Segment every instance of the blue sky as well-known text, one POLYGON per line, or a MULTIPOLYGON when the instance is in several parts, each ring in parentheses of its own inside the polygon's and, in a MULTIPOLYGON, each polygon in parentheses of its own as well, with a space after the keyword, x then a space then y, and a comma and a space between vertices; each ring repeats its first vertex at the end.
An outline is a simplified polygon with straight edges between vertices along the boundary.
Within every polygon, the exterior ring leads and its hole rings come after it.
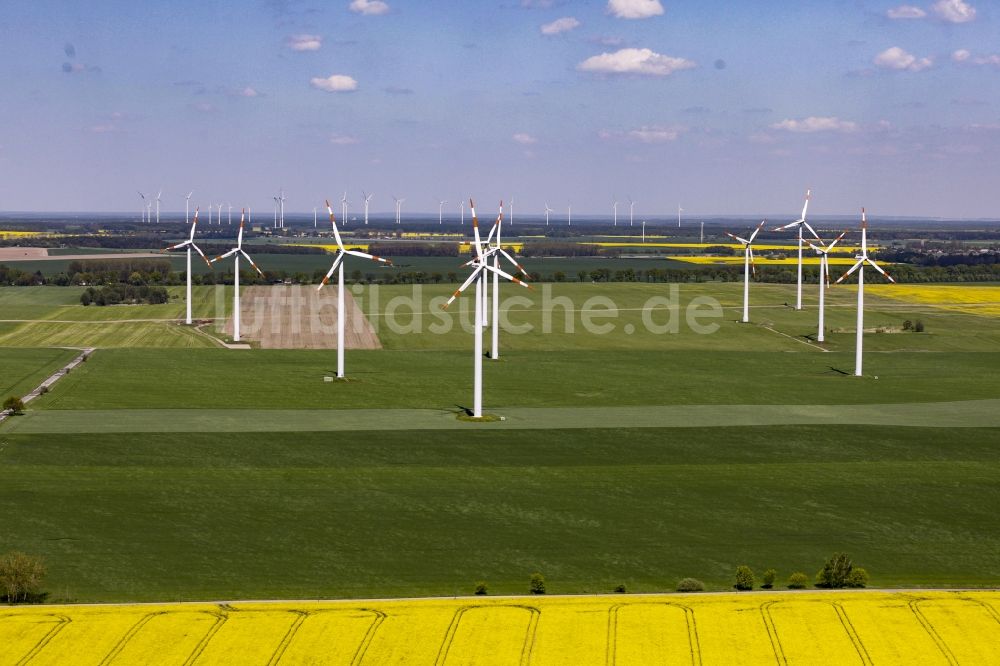
POLYGON ((269 214, 276 189, 285 187, 289 210, 306 211, 346 189, 354 211, 362 189, 374 192, 373 211, 391 211, 393 195, 406 198, 403 210, 437 212, 436 200, 475 197, 483 202, 514 197, 516 211, 540 215, 545 203, 562 212, 606 214, 613 196, 635 198, 637 217, 674 216, 679 202, 689 214, 796 213, 806 186, 814 189, 814 214, 850 214, 864 205, 875 214, 996 218, 1000 205, 996 158, 1000 137, 1000 8, 978 0, 755 2, 643 0, 499 0, 462 2, 389 0, 140 3, 112 0, 96 3, 21 0, 4 4, 5 33, 0 46, 4 99, 0 112, 0 211, 137 211, 137 191, 164 190, 163 210, 183 210, 183 194, 195 189, 192 203, 224 202, 269 214))

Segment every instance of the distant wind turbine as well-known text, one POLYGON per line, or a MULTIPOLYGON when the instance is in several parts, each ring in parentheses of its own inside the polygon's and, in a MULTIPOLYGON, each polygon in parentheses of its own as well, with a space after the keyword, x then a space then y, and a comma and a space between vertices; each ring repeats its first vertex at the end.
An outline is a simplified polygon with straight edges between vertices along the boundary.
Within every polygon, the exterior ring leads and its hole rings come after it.
POLYGON ((628 199, 629 203, 630 227, 634 226, 633 225, 634 209, 635 202, 630 196, 628 199))
POLYGON ((142 202, 141 211, 141 221, 146 222, 145 214, 146 210, 146 200, 145 196, 141 191, 137 191, 137 192, 141 198, 142 202))
POLYGON ((274 221, 273 228, 278 229, 278 196, 273 196, 272 198, 274 202, 274 221))
POLYGON ((614 226, 617 227, 617 211, 618 203, 619 203, 616 198, 613 198, 613 214, 614 226))
POLYGON ((681 226, 681 214, 684 209, 679 205, 678 206, 678 228, 682 227, 681 226))
POLYGON ((446 200, 438 200, 439 206, 439 225, 443 224, 443 206, 449 202, 446 200))
POLYGON ((344 191, 341 201, 342 219, 342 224, 346 225, 347 217, 347 211, 348 203, 347 191, 344 191))
POLYGON ((317 227, 317 207, 314 206, 314 229, 318 228, 317 227))
POLYGON ((211 270, 211 264, 202 250, 195 244, 194 239, 196 228, 198 221, 199 208, 196 208, 188 239, 182 242, 166 248, 163 252, 186 248, 186 276, 187 280, 186 287, 186 324, 192 324, 192 285, 191 252, 192 247, 202 258, 211 270))
POLYGON ((818 323, 818 329, 817 342, 824 342, 824 335, 825 327, 824 323, 825 297, 825 290, 830 287, 829 264, 829 253, 838 242, 849 232, 845 231, 834 240, 828 244, 824 245, 821 240, 816 240, 815 243, 807 239, 805 243, 815 250, 820 257, 819 288, 818 323))
POLYGON ((186 195, 185 200, 185 224, 189 223, 189 203, 191 198, 193 194, 193 191, 190 191, 188 195, 186 195))
POLYGON ((396 225, 400 224, 401 216, 401 206, 405 199, 394 197, 393 198, 395 202, 396 212, 396 225))
POLYGON ((242 248, 242 243, 244 228, 244 220, 247 209, 243 209, 241 216, 236 247, 221 255, 217 256, 210 261, 213 262, 233 256, 234 258, 234 296, 233 319, 234 323, 233 334, 233 340, 237 342, 241 339, 240 333, 241 329, 240 322, 240 271, 239 267, 240 255, 242 255, 259 274, 263 277, 264 274, 251 258, 242 248))
POLYGON ((811 199, 811 190, 807 189, 804 204, 800 218, 792 222, 782 226, 776 227, 773 231, 779 231, 793 228, 797 228, 798 246, 797 288, 796 310, 802 310, 802 284, 803 262, 803 228, 808 229, 815 239, 820 239, 815 230, 806 222, 806 216, 809 203, 811 199))
POLYGON ((858 271, 857 329, 856 334, 856 361, 855 376, 862 376, 862 355, 864 300, 864 264, 868 264, 891 282, 896 282, 893 278, 873 260, 869 256, 867 250, 867 224, 865 208, 862 208, 862 236, 861 253, 856 256, 857 262, 840 278, 835 282, 840 283, 854 272, 858 271))
POLYGON ((571 210, 571 205, 568 204, 567 209, 567 214, 568 226, 571 226, 572 219, 571 210))
POLYGON ((162 189, 160 189, 157 194, 155 199, 156 209, 156 223, 159 224, 160 220, 160 205, 162 193, 162 189))
POLYGON ((513 206, 515 198, 511 197, 508 202, 509 214, 509 220, 512 227, 514 224, 514 210, 513 206))
POLYGON ((370 202, 374 194, 367 194, 362 190, 362 194, 364 198, 364 221, 365 225, 368 225, 369 207, 370 202))
POLYGON ((464 225, 464 199, 460 201, 460 223, 463 227, 464 225))
POLYGON ((286 199, 283 189, 284 188, 280 188, 279 193, 279 201, 280 209, 279 220, 280 228, 284 229, 284 203, 286 199))
POLYGON ((555 210, 551 208, 546 203, 545 206, 546 226, 549 226, 549 214, 555 210))
POLYGON ((742 323, 749 323, 749 280, 752 269, 755 275, 755 268, 753 261, 752 243, 760 231, 766 223, 766 219, 758 225, 747 239, 739 237, 727 232, 727 235, 743 245, 744 249, 744 301, 742 323))

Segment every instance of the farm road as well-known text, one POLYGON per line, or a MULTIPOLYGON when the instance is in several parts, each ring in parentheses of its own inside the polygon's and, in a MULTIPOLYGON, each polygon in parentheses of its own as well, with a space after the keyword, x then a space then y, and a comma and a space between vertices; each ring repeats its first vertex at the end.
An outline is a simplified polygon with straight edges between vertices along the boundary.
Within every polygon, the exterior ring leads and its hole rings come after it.
POLYGON ((231 432, 293 432, 395 430, 667 428, 679 427, 762 426, 809 424, 938 427, 1000 427, 1000 399, 952 402, 850 405, 694 405, 532 408, 528 407, 488 408, 486 412, 504 416, 504 421, 477 423, 457 420, 453 411, 428 409, 314 410, 185 409, 53 410, 30 411, 5 425, 3 431, 13 434, 56 433, 231 432))

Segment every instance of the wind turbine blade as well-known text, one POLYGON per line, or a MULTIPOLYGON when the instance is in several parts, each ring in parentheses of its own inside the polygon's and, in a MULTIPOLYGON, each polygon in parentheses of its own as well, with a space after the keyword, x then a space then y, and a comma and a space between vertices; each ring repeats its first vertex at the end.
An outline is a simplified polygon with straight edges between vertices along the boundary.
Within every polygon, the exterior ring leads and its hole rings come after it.
POLYGON ((211 263, 213 263, 220 260, 225 259, 235 254, 240 251, 238 248, 235 248, 221 255, 219 255, 211 259, 211 263))
POLYGON ((745 245, 749 243, 747 240, 737 236, 729 232, 725 232, 728 236, 737 241, 740 243, 745 245))
POLYGON ((527 276, 528 274, 524 267, 517 262, 513 257, 504 250, 502 248, 498 248, 499 253, 508 259, 523 275, 527 276))
POLYGON ((447 309, 454 300, 461 295, 461 294, 479 275, 484 268, 484 265, 479 265, 469 276, 466 280, 452 295, 444 305, 442 305, 442 309, 447 309))
POLYGON ((845 237, 848 232, 847 230, 843 231, 838 237, 829 244, 826 249, 828 251, 834 247, 837 243, 845 237))
POLYGON ((182 248, 187 246, 193 244, 193 241, 188 240, 166 248, 164 252, 168 251, 182 248))
MULTIPOLYGON (((829 288, 830 286, 830 274, 829 263, 828 258, 824 258, 827 259, 823 262, 825 270, 825 275, 826 287, 829 288)), ((822 280, 822 275, 821 278, 822 280)))
POLYGON ((485 263, 482 267, 514 283, 529 289, 534 289, 531 285, 524 281, 516 277, 509 274, 501 269, 485 263))
POLYGON ((846 272, 835 282, 838 284, 855 272, 855 271, 865 263, 865 259, 860 259, 846 272))
POLYGON ((803 238, 803 242, 811 248, 815 250, 819 254, 823 254, 829 249, 822 247, 822 245, 817 245, 812 242, 808 239, 803 238))
POLYGON ((246 252, 239 248, 239 251, 243 256, 258 273, 263 277, 263 272, 246 252))
POLYGON ((751 246, 748 246, 747 249, 752 274, 755 276, 756 274, 755 264, 753 251, 751 246))
POLYGON ((342 261, 344 257, 343 251, 339 251, 333 262, 331 267, 325 276, 322 280, 317 290, 318 291, 324 287, 328 282, 330 278, 336 270, 342 261))
POLYGON ((211 262, 204 253, 195 243, 191 242, 190 244, 192 248, 194 248, 204 261, 209 268, 212 268, 211 262))
POLYGON ((389 259, 355 250, 343 250, 344 254, 361 257, 377 262, 385 263, 391 267, 392 263, 389 259))
POLYGON ((244 230, 245 219, 246 209, 244 208, 241 213, 240 224, 238 234, 238 240, 237 247, 240 248, 242 247, 242 241, 244 230))
POLYGON ((807 215, 807 211, 809 203, 811 199, 811 189, 807 189, 807 191, 802 211, 800 218, 802 222, 805 222, 807 215))
POLYGON ((781 226, 776 227, 771 230, 774 231, 780 231, 790 229, 795 227, 804 221, 800 219, 781 226))
POLYGON ((752 243, 760 231, 764 226, 766 224, 766 220, 763 220, 756 228, 751 235, 748 242, 752 243))
POLYGON ((803 224, 805 228, 809 230, 809 231, 816 239, 820 239, 820 238, 817 232, 804 220, 803 220, 802 224, 803 224))
POLYGON ((470 198, 470 206, 472 217, 472 223, 474 234, 475 249, 478 260, 481 262, 483 258, 479 228, 478 218, 476 214, 473 200, 470 198))
POLYGON ((326 205, 335 239, 339 249, 343 252, 344 248, 335 220, 335 216, 331 206, 329 200, 325 200, 326 205))
POLYGON ((878 272, 888 279, 891 283, 896 281, 883 269, 876 263, 870 259, 866 259, 867 263, 871 266, 878 272))

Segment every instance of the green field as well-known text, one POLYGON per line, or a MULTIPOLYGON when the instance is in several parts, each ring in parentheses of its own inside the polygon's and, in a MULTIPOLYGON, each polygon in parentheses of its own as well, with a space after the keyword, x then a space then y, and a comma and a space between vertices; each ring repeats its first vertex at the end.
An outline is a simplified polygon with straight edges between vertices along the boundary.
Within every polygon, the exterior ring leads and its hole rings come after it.
MULTIPOLYGON (((1000 507, 1000 352, 997 319, 869 295, 866 326, 897 330, 904 319, 921 319, 927 332, 867 334, 865 377, 853 378, 854 292, 848 287, 830 290, 827 345, 815 345, 814 289, 807 289, 807 311, 791 310, 792 287, 753 285, 753 325, 738 324, 741 285, 681 285, 677 300, 681 316, 694 298, 711 296, 719 301, 718 331, 698 334, 683 322, 677 332, 652 333, 643 326, 642 309, 650 296, 670 296, 669 285, 575 284, 534 293, 505 287, 504 295, 535 299, 514 305, 510 320, 534 327, 529 333, 503 335, 501 361, 485 360, 485 409, 508 420, 478 425, 455 420, 454 414, 471 401, 471 335, 458 324, 471 299, 460 299, 450 332, 430 333, 445 286, 423 288, 411 307, 393 299, 413 294, 407 287, 368 288, 356 294, 386 349, 347 352, 348 382, 324 382, 335 370, 336 352, 300 350, 233 351, 217 348, 168 348, 170 341, 131 344, 123 332, 151 306, 92 309, 73 305, 72 289, 0 290, 0 312, 35 313, 81 340, 80 325, 104 332, 110 343, 31 405, 30 413, 1 426, 0 551, 16 547, 46 557, 52 598, 78 601, 397 596, 467 593, 476 580, 489 580, 491 592, 521 592, 531 571, 544 572, 550 592, 605 592, 624 582, 630 591, 667 591, 682 576, 699 577, 713 589, 727 588, 735 565, 813 573, 834 550, 848 550, 879 586, 992 586, 1000 580, 994 515, 1000 507), (601 298, 614 302, 613 331, 587 331, 580 317, 606 309, 601 298), (570 302, 554 309, 552 333, 542 333, 547 310, 558 295, 570 302), (125 312, 118 318, 88 319, 93 311, 125 312), (574 332, 564 330, 566 308, 574 320, 574 332)), ((22 324, 6 323, 0 365, 36 353, 22 324)), ((216 292, 205 287, 196 294, 198 316, 212 316, 216 292)), ((178 317, 184 303, 171 301, 158 315, 178 317)))

